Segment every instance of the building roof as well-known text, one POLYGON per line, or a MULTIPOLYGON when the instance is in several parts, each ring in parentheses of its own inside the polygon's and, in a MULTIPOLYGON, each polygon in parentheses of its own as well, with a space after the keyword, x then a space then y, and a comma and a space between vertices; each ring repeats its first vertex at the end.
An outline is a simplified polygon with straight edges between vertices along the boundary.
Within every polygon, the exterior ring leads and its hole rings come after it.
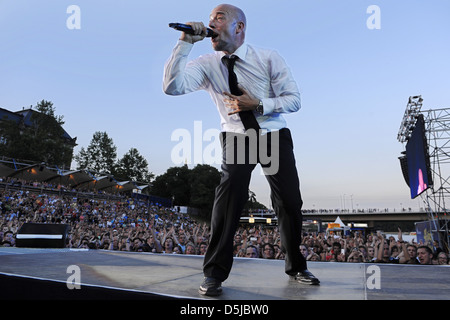
POLYGON ((77 170, 62 171, 56 167, 54 168, 49 167, 42 163, 19 163, 12 159, 8 160, 0 160, 0 178, 12 178, 21 179, 27 181, 34 181, 66 186, 71 189, 96 190, 104 190, 110 193, 125 192, 132 190, 143 190, 150 185, 132 181, 117 181, 113 175, 104 175, 93 173, 85 169, 77 170))
MULTIPOLYGON (((0 120, 9 120, 14 121, 18 123, 22 122, 24 125, 29 127, 33 126, 32 117, 32 115, 39 112, 32 109, 33 108, 24 109, 17 111, 14 112, 3 108, 0 108, 0 120)), ((73 138, 61 127, 63 131, 63 137, 67 140, 73 142, 75 146, 76 137, 74 138, 73 138)))

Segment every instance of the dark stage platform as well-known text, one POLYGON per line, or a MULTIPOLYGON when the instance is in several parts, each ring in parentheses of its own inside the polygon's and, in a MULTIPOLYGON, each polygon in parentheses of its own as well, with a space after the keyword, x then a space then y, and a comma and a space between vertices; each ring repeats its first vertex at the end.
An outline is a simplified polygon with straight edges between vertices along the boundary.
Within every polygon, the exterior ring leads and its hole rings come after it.
POLYGON ((116 299, 201 300, 386 300, 390 299, 401 300, 421 299, 430 300, 444 300, 450 298, 450 266, 435 266, 314 262, 309 262, 309 268, 321 281, 321 286, 309 286, 290 281, 284 273, 284 261, 240 258, 235 259, 231 275, 227 281, 223 283, 223 295, 216 298, 203 297, 196 292, 203 278, 202 270, 203 256, 192 256, 119 252, 96 250, 44 249, 22 248, 0 248, 0 277, 1 299, 116 299), (81 282, 80 289, 68 289, 67 282, 75 286, 76 278, 81 282))

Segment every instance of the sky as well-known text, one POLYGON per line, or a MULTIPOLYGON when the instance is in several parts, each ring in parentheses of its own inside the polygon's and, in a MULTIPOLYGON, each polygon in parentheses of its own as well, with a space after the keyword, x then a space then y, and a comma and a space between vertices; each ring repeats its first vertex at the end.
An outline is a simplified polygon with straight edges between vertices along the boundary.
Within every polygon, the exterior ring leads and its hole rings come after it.
MULTIPOLYGON (((446 0, 278 0, 243 0, 227 2, 242 8, 247 16, 247 42, 257 46, 275 49, 284 57, 299 86, 302 97, 302 110, 285 116, 292 134, 305 209, 321 209, 416 208, 424 206, 419 199, 411 200, 409 190, 404 180, 398 159, 405 146, 397 141, 397 135, 409 96, 422 95, 425 109, 450 108, 450 18, 450 2, 446 0)), ((206 24, 213 8, 220 3, 208 0, 175 1, 147 0, 111 1, 95 0, 0 0, 0 107, 14 111, 34 106, 41 100, 53 101, 56 113, 64 117, 64 129, 77 140, 76 155, 82 147, 87 147, 96 131, 106 132, 114 140, 119 158, 134 147, 148 160, 150 171, 157 175, 163 174, 168 168, 182 164, 176 163, 172 151, 187 141, 198 147, 186 161, 192 169, 197 163, 208 163, 220 169, 219 165, 201 156, 213 142, 202 138, 219 130, 219 115, 208 94, 202 91, 176 97, 165 95, 162 90, 163 67, 181 33, 167 27, 170 22, 202 21, 206 24), (172 134, 185 133, 181 140, 172 140, 172 134)), ((270 191, 267 183, 257 166, 250 187, 260 202, 270 207, 270 191)), ((189 58, 212 52, 210 41, 206 39, 194 46, 189 58)))

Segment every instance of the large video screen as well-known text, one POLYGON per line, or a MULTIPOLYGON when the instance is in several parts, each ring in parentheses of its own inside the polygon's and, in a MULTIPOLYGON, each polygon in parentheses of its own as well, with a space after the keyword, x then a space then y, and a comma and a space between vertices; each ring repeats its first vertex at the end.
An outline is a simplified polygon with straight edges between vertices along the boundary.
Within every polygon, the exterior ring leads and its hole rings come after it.
POLYGON ((415 198, 433 185, 429 158, 428 147, 425 131, 425 124, 423 115, 419 115, 414 129, 411 136, 406 145, 406 156, 407 160, 409 184, 411 195, 411 199, 415 198))

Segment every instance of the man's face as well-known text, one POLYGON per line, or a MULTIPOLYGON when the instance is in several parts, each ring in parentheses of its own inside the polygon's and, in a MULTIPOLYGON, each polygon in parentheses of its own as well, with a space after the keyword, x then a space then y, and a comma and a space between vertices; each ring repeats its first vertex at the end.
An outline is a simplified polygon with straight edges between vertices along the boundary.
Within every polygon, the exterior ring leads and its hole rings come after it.
POLYGON ((422 248, 419 248, 417 251, 417 256, 421 264, 431 264, 432 255, 428 253, 426 249, 422 248))
POLYGON ((210 16, 209 27, 218 35, 211 37, 212 46, 215 51, 223 51, 230 54, 234 52, 239 46, 238 40, 236 34, 236 30, 238 23, 233 12, 232 8, 225 6, 217 6, 212 12, 210 16))
POLYGON ((307 248, 304 246, 300 246, 300 252, 304 255, 302 256, 307 256, 308 252, 307 248))
POLYGON ((384 244, 383 249, 383 257, 387 257, 391 256, 389 254, 389 246, 388 244, 384 244))
POLYGON ((255 249, 251 247, 250 247, 246 249, 246 257, 255 258, 257 257, 257 253, 255 249))
POLYGON ((415 258, 417 253, 416 248, 411 246, 410 245, 407 249, 408 251, 408 255, 409 253, 410 258, 415 258))
POLYGON ((188 246, 186 249, 186 254, 195 254, 195 248, 191 246, 188 246))

